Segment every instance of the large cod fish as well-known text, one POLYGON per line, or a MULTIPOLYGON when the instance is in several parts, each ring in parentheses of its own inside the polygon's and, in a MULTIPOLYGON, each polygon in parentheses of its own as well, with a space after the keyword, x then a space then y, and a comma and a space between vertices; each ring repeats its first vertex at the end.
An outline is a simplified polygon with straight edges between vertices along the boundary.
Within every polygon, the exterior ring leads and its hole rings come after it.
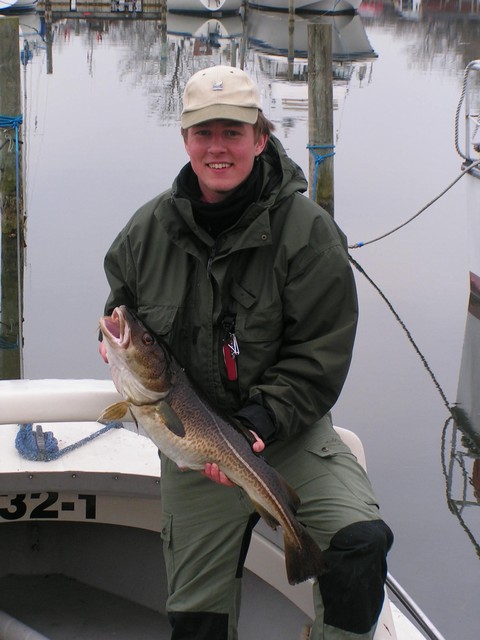
POLYGON ((321 550, 296 518, 295 513, 300 503, 298 496, 274 468, 252 451, 250 443, 234 426, 216 412, 196 391, 184 371, 169 352, 152 334, 130 310, 120 305, 111 315, 100 318, 100 327, 103 334, 113 382, 124 400, 106 408, 100 417, 100 421, 118 420, 130 411, 136 421, 140 424, 157 447, 181 468, 203 470, 206 462, 215 462, 229 479, 244 490, 259 513, 271 527, 281 526, 283 531, 287 577, 290 584, 295 584, 325 572, 326 566, 321 550))

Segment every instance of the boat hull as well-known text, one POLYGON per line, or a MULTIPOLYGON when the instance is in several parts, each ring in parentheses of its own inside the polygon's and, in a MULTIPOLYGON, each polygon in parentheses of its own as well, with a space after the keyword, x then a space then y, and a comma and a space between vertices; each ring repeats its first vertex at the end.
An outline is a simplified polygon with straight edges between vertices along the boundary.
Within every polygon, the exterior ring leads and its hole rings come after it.
POLYGON ((37 0, 0 0, 0 13, 15 13, 19 12, 30 11, 34 9, 37 3, 37 0))
MULTIPOLYGON (((294 0, 295 12, 325 13, 329 14, 342 13, 353 13, 357 11, 361 4, 362 0, 294 0)), ((257 8, 274 10, 279 11, 289 11, 290 0, 250 0, 249 5, 257 8)))
MULTIPOLYGON (((110 380, 11 380, 0 382, 0 487, 0 586, 1 600, 0 625, 16 628, 26 638, 77 638, 130 640, 135 637, 160 640, 171 637, 164 607, 167 595, 167 583, 162 550, 160 479, 161 469, 156 446, 132 425, 118 426, 98 433, 103 426, 94 421, 103 408, 120 398, 110 380), (29 423, 37 435, 36 441, 45 444, 54 434, 58 445, 53 454, 46 455, 47 447, 40 446, 41 455, 26 457, 23 448, 16 445, 18 433, 31 428, 23 423, 29 423)), ((266 624, 264 611, 268 611, 269 636, 282 640, 300 637, 302 626, 309 623, 313 615, 311 580, 292 587, 286 578, 281 531, 273 531, 262 522, 255 528, 246 561, 239 632, 242 638, 258 638, 258 630, 266 624)), ((394 606, 395 623, 387 596, 374 640, 425 640, 394 606)), ((350 431, 337 428, 340 435, 365 467, 365 458, 361 441, 350 431)))

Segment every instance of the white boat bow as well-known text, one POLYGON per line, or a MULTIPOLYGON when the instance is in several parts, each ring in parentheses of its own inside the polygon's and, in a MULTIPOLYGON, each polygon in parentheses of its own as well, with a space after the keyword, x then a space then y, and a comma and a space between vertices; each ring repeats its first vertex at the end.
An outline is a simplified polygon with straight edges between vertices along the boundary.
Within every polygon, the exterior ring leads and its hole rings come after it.
MULTIPOLYGON (((69 638, 73 628, 84 625, 84 635, 74 635, 92 640, 106 637, 104 625, 117 625, 115 638, 168 638, 168 626, 163 608, 166 592, 160 531, 160 465, 157 449, 149 439, 128 428, 113 428, 98 435, 104 426, 95 421, 104 408, 119 399, 112 382, 105 380, 0 380, 0 475, 2 491, 0 498, 0 590, 2 594, 0 624, 14 626, 20 635, 15 638, 69 638), (27 459, 15 443, 27 428, 39 439, 39 458, 47 435, 53 434, 59 447, 48 461, 27 459), (47 595, 60 600, 54 616, 41 610, 47 595), (136 621, 136 636, 129 627, 132 620, 136 621), (29 637, 25 629, 37 634, 29 637)), ((244 607, 249 613, 244 616, 242 637, 254 639, 260 621, 255 611, 269 610, 269 633, 278 640, 299 637, 301 628, 313 615, 311 586, 308 582, 293 587, 287 583, 280 535, 260 524, 255 530, 246 562, 244 607)), ((425 640, 425 636, 386 598, 374 640, 425 640)), ((361 462, 366 465, 362 443, 352 431, 336 428, 361 462)))

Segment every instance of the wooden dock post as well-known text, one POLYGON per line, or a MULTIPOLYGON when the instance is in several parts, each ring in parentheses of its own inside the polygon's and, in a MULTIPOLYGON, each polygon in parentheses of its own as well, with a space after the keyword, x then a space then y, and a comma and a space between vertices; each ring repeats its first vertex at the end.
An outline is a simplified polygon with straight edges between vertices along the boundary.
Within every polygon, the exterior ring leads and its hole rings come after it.
POLYGON ((294 44, 295 20, 295 0, 289 0, 289 6, 288 29, 288 54, 287 58, 288 70, 288 80, 293 81, 294 71, 295 47, 294 44))
POLYGON ((0 22, 0 114, 4 126, 0 133, 0 204, 1 226, 0 301, 0 379, 21 378, 23 371, 22 363, 23 281, 24 238, 23 192, 21 155, 18 134, 21 111, 19 35, 19 18, 3 18, 0 22))
POLYGON ((310 153, 309 174, 310 194, 311 198, 330 213, 334 217, 334 169, 333 154, 334 150, 333 129, 332 46, 332 28, 330 24, 308 23, 308 94, 309 116, 309 143, 310 153))

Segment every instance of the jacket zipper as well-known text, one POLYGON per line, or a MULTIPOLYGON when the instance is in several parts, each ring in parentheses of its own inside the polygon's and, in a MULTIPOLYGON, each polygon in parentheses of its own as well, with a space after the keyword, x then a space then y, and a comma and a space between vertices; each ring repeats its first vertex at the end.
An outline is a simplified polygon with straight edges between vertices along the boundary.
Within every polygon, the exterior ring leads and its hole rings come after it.
POLYGON ((207 263, 207 277, 209 281, 211 278, 212 264, 216 254, 217 247, 216 244, 212 247, 207 263))

